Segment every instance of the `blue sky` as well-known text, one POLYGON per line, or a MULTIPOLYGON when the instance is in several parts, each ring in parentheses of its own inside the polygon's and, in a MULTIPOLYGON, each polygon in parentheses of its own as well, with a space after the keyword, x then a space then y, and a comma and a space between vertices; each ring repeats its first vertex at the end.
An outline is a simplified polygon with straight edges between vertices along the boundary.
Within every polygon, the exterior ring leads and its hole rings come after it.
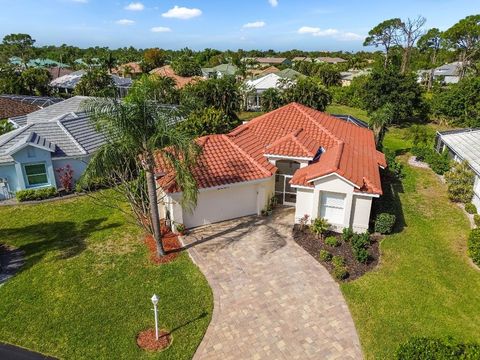
POLYGON ((269 49, 282 50, 294 48, 308 50, 361 50, 363 39, 370 29, 384 19, 395 17, 414 17, 420 14, 427 18, 427 27, 447 28, 465 16, 478 13, 480 9, 479 0, 405 0, 399 1, 361 0, 245 0, 239 1, 217 0, 131 0, 0 0, 0 36, 19 32, 32 34, 38 45, 66 43, 83 47, 92 46, 122 47, 131 45, 137 47, 158 47, 176 49, 188 46, 194 50, 209 47, 221 49, 269 49))

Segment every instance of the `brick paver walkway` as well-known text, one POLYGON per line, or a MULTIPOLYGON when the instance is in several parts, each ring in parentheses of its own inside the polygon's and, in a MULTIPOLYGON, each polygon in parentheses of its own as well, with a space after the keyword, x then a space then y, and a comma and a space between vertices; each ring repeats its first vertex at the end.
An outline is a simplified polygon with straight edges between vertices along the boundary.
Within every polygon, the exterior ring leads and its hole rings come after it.
POLYGON ((293 241, 291 234, 294 215, 292 209, 280 209, 271 217, 250 217, 218 224, 195 231, 183 240, 190 245, 189 252, 209 281, 214 293, 214 310, 213 317, 205 336, 195 355, 194 359, 351 359, 362 359, 359 341, 350 313, 337 284, 323 267, 293 241))

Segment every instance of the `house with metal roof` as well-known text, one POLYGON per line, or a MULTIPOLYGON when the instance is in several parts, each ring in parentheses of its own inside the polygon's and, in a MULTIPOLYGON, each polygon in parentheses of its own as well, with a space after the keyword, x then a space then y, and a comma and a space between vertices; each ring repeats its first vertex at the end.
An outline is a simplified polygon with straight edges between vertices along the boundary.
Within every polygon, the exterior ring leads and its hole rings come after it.
POLYGON ((228 134, 200 136, 196 141, 202 150, 193 171, 199 190, 197 205, 192 211, 181 209, 182 190, 177 183, 174 170, 168 166, 159 152, 156 157, 156 169, 157 187, 163 201, 159 204, 160 217, 172 219, 173 223, 181 223, 190 228, 248 215, 259 214, 266 208, 271 198, 275 197, 279 204, 295 207, 295 222, 299 221, 306 216, 310 220, 324 217, 336 231, 349 227, 358 232, 368 230, 372 200, 382 195, 380 168, 386 167, 385 156, 376 149, 373 131, 356 124, 307 107, 297 103, 291 103, 241 125, 228 134))
POLYGON ((220 65, 210 68, 203 68, 201 69, 203 77, 208 79, 209 78, 220 78, 224 76, 228 76, 228 75, 232 76, 236 75, 238 71, 238 67, 232 64, 220 64, 220 65))
POLYGON ((10 198, 17 191, 27 189, 37 189, 47 187, 61 187, 58 170, 68 165, 72 168, 74 181, 78 180, 84 171, 92 154, 104 143, 104 138, 94 127, 90 122, 89 118, 82 110, 82 104, 88 97, 76 96, 29 114, 9 119, 19 127, 12 131, 0 136, 0 200, 10 198))
POLYGON ((437 132, 436 143, 436 150, 441 153, 447 149, 451 158, 456 161, 467 161, 470 167, 475 174, 474 191, 472 202, 479 210, 480 208, 480 129, 464 129, 460 130, 455 130, 451 131, 437 132))
POLYGON ((455 84, 460 81, 463 63, 458 61, 452 63, 446 64, 430 70, 419 70, 417 73, 417 80, 419 83, 423 83, 427 82, 430 75, 433 71, 433 80, 438 81, 444 84, 455 84))

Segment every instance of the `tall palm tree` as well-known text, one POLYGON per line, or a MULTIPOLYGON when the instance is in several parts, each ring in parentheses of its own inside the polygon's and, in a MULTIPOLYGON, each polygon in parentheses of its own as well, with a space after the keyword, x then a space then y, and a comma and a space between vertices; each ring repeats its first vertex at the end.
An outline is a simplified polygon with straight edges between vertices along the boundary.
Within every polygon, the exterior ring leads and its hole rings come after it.
MULTIPOLYGON (((164 256, 165 252, 162 244, 155 173, 155 156, 161 157, 166 166, 175 171, 176 180, 183 192, 182 206, 191 208, 196 204, 197 196, 197 186, 191 170, 198 152, 197 144, 184 132, 175 126, 175 119, 179 119, 183 115, 178 108, 161 104, 162 90, 158 90, 158 79, 154 77, 144 76, 135 83, 127 97, 122 101, 111 98, 97 98, 85 101, 84 108, 90 115, 97 129, 105 135, 106 143, 94 155, 88 164, 84 178, 96 179, 124 173, 122 168, 130 166, 135 167, 136 171, 127 172, 133 179, 122 179, 126 182, 137 182, 146 188, 146 204, 140 212, 134 211, 139 223, 148 221, 150 230, 156 242, 158 256, 164 256)), ((130 204, 135 201, 134 196, 126 196, 130 204)))
POLYGON ((382 107, 371 114, 369 124, 370 129, 374 132, 375 140, 377 148, 381 150, 383 143, 383 139, 387 130, 387 126, 391 123, 394 117, 394 111, 393 107, 389 102, 382 107))

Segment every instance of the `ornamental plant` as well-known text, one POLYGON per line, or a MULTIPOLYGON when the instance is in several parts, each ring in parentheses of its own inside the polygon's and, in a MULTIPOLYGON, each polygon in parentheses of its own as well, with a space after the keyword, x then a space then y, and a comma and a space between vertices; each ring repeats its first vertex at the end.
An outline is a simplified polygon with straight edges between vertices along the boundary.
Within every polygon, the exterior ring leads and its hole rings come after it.
POLYGON ((447 185, 448 191, 448 195, 451 201, 456 202, 469 203, 473 196, 474 173, 472 171, 467 161, 462 161, 464 162, 457 163, 445 174, 445 178, 447 185))
POLYGON ((69 164, 68 164, 64 167, 58 168, 55 170, 59 175, 59 179, 62 186, 66 192, 71 192, 73 188, 73 175, 74 171, 73 170, 69 164))
POLYGON ((326 219, 322 218, 316 218, 313 222, 310 228, 312 232, 318 236, 319 237, 323 239, 323 235, 327 232, 330 226, 330 225, 326 219))

